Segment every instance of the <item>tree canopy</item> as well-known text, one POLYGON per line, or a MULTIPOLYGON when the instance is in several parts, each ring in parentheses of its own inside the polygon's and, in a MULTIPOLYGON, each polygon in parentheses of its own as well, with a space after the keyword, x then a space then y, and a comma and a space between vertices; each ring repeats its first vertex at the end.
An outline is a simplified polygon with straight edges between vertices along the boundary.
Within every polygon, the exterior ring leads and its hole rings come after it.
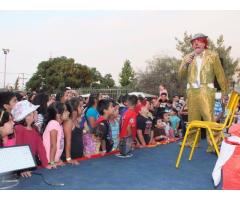
POLYGON ((131 62, 128 60, 127 59, 124 63, 124 67, 123 65, 122 70, 120 74, 119 75, 119 81, 122 87, 133 87, 135 80, 135 73, 131 65, 131 62))
POLYGON ((103 87, 114 87, 115 83, 110 74, 107 74, 103 77, 99 71, 95 68, 91 68, 85 65, 75 63, 74 59, 70 58, 62 57, 58 57, 56 58, 50 59, 46 61, 42 61, 38 66, 37 71, 26 84, 27 89, 37 90, 41 88, 48 91, 53 91, 58 89, 62 89, 65 87, 69 86, 73 88, 86 87, 94 86, 103 87))
POLYGON ((173 57, 163 56, 155 56, 152 60, 148 60, 146 70, 137 72, 137 81, 138 79, 137 86, 138 90, 148 93, 156 95, 159 95, 159 85, 161 84, 165 85, 167 89, 170 96, 177 94, 183 94, 184 90, 183 83, 179 83, 178 76, 178 68, 180 64, 181 61, 173 57))

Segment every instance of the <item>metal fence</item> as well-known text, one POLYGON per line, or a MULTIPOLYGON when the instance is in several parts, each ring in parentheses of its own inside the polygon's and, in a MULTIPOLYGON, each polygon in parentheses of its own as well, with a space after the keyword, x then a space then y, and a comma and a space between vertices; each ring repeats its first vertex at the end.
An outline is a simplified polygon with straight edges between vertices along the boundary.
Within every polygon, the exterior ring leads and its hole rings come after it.
POLYGON ((78 93, 82 95, 83 94, 100 93, 104 95, 107 95, 112 98, 116 100, 120 97, 119 96, 127 94, 136 90, 131 89, 114 88, 105 88, 101 89, 91 88, 77 88, 79 89, 75 89, 78 93))

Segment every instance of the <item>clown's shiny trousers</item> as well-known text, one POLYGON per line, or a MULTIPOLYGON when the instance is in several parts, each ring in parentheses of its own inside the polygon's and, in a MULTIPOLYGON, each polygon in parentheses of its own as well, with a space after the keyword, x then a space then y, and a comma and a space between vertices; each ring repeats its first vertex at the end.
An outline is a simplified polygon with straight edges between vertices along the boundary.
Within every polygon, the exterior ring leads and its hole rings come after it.
MULTIPOLYGON (((213 121, 214 121, 214 111, 215 95, 216 89, 209 88, 205 86, 204 87, 198 88, 190 88, 187 90, 188 108, 188 121, 190 122, 194 120, 213 121)), ((192 130, 188 137, 186 142, 186 146, 192 146, 196 135, 196 130, 192 130)), ((220 146, 222 140, 221 133, 219 132, 214 132, 214 138, 217 145, 220 146)), ((207 134, 208 150, 208 151, 213 152, 214 150, 212 143, 209 137, 209 134, 207 134)), ((197 148, 200 138, 200 134, 196 145, 197 148)))

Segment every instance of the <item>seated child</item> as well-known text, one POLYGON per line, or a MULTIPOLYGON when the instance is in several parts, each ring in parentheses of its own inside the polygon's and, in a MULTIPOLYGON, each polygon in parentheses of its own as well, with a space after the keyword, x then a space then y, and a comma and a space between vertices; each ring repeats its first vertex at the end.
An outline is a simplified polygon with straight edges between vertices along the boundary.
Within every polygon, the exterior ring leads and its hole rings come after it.
POLYGON ((180 121, 180 118, 178 116, 178 112, 174 107, 170 113, 170 117, 171 127, 172 127, 174 131, 174 135, 175 137, 179 137, 179 133, 178 133, 180 121))
POLYGON ((154 140, 157 142, 159 142, 163 140, 168 139, 168 137, 166 135, 165 131, 164 127, 165 129, 165 124, 163 122, 161 118, 157 118, 156 121, 156 122, 155 126, 153 130, 154 134, 154 140))
POLYGON ((164 128, 166 136, 169 138, 173 138, 174 136, 174 131, 172 127, 171 126, 170 117, 169 113, 164 112, 164 114, 163 112, 161 116, 162 122, 162 124, 164 128))

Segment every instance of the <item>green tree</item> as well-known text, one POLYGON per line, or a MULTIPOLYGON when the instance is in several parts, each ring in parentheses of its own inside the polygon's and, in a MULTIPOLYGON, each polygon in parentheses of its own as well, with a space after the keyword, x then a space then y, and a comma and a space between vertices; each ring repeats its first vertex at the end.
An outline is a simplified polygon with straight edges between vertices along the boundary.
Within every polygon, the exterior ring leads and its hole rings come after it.
POLYGON ((133 87, 134 85, 135 73, 132 67, 131 68, 131 64, 129 60, 126 60, 124 63, 124 67, 123 65, 122 70, 120 74, 119 75, 119 81, 122 87, 133 87))
POLYGON ((69 86, 73 88, 85 87, 89 87, 90 85, 94 80, 91 70, 88 66, 75 63, 74 59, 70 58, 62 57, 58 57, 56 58, 47 60, 42 62, 38 65, 37 72, 33 74, 33 75, 27 83, 26 85, 27 89, 38 90, 36 89, 42 88, 48 91, 54 91, 58 89, 62 89, 67 86, 69 86))
POLYGON ((100 82, 102 88, 107 88, 105 87, 110 88, 111 88, 115 86, 115 81, 113 79, 111 74, 107 74, 103 77, 102 78, 100 82))
POLYGON ((185 91, 182 83, 179 83, 178 76, 178 69, 181 61, 173 57, 165 56, 157 56, 147 62, 148 64, 145 71, 139 71, 137 74, 137 89, 140 91, 156 95, 159 95, 159 85, 163 83, 166 87, 168 91, 170 97, 174 95, 175 94, 184 94, 185 91))
MULTIPOLYGON (((220 58, 225 72, 228 79, 231 84, 232 80, 232 77, 238 64, 238 60, 231 57, 231 51, 232 47, 230 46, 225 46, 224 44, 224 40, 223 35, 221 35, 217 38, 216 43, 212 40, 208 38, 209 48, 211 50, 212 50, 216 51, 219 55, 220 58)), ((176 48, 182 55, 182 57, 189 53, 193 51, 191 44, 192 35, 185 32, 182 40, 175 38, 177 42, 176 48)))

